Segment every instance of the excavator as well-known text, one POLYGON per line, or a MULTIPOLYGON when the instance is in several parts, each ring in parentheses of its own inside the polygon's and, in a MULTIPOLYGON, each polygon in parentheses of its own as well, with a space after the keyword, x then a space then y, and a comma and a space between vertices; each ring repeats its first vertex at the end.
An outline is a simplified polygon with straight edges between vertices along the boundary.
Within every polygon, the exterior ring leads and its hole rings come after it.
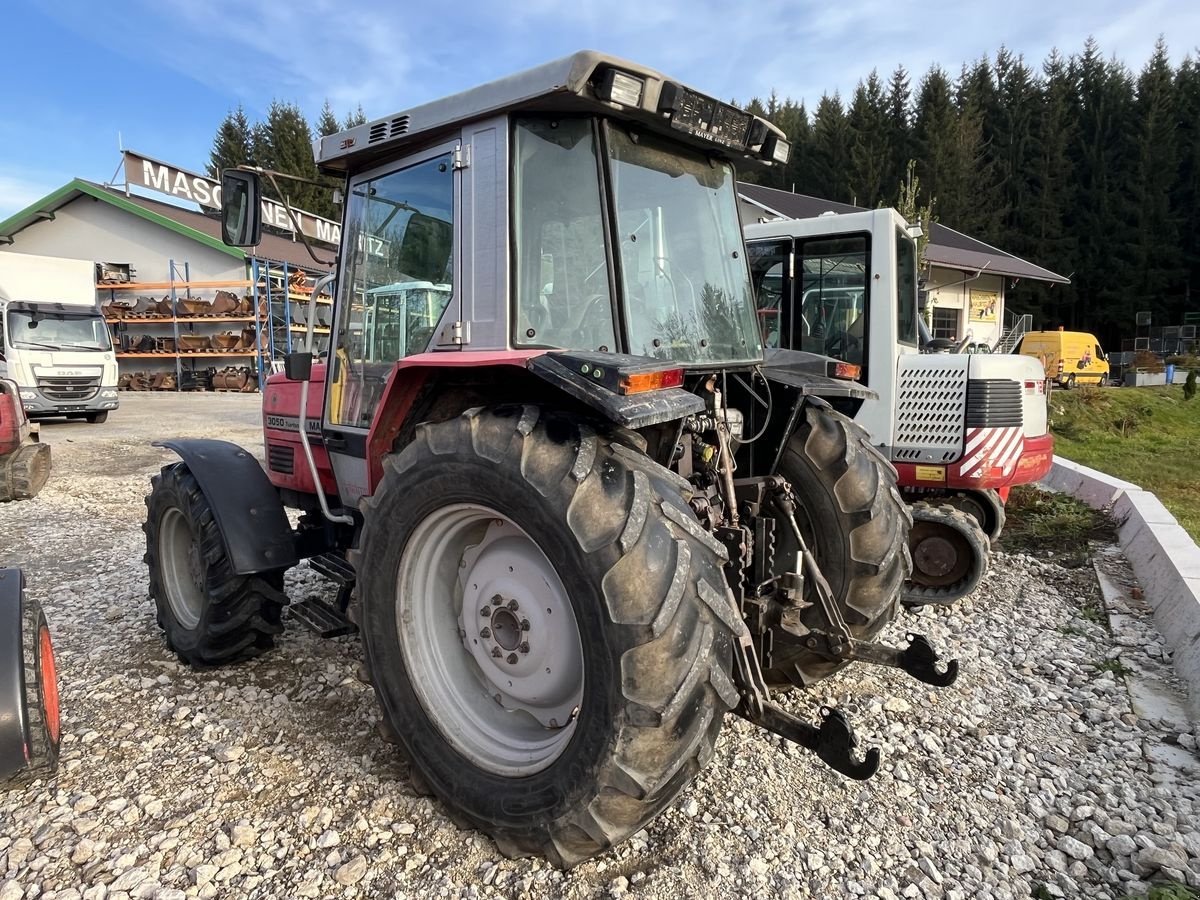
POLYGON ((1036 359, 1010 354, 965 353, 960 346, 931 338, 919 311, 918 254, 912 228, 895 209, 879 209, 798 219, 781 218, 746 225, 744 231, 756 295, 759 324, 767 347, 816 352, 861 368, 860 380, 876 393, 855 410, 854 421, 897 469, 899 489, 913 517, 908 543, 914 565, 902 598, 907 605, 951 604, 973 592, 986 574, 991 548, 1004 527, 1006 498, 1012 486, 1039 481, 1053 465, 1053 439, 1048 429, 1045 377, 1036 359))

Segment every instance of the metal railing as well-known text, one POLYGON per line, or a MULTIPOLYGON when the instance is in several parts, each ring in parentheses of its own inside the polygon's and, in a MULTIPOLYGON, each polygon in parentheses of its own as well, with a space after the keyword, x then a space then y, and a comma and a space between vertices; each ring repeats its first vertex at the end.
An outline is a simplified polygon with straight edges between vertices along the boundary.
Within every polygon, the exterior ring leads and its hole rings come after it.
POLYGON ((1032 326, 1032 314, 1023 314, 1017 318, 1013 324, 1006 329, 993 349, 993 353, 1011 353, 1019 341, 1032 326))

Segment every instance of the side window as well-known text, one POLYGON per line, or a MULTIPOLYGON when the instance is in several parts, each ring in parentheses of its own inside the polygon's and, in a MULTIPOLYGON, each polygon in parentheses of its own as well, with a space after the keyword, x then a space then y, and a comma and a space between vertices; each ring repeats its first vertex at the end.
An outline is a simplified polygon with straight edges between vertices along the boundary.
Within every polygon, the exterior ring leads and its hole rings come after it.
POLYGON ((866 346, 868 336, 869 240, 868 235, 849 235, 833 238, 820 238, 797 242, 796 257, 797 302, 795 306, 800 318, 792 325, 793 348, 821 354, 863 366, 865 380, 866 346))
POLYGON ((340 289, 336 351, 330 365, 334 367, 330 393, 330 421, 340 425, 369 428, 388 374, 397 360, 426 350, 453 292, 453 167, 450 153, 351 186, 347 219, 348 239, 345 246, 353 248, 340 289))
POLYGON ((748 243, 747 248, 759 326, 762 333, 764 346, 768 348, 788 348, 792 346, 791 336, 785 330, 790 321, 787 309, 790 305, 790 280, 788 276, 788 264, 791 247, 791 240, 763 241, 748 243))
POLYGON ((896 230, 896 242, 897 339, 901 342, 915 345, 918 341, 916 315, 917 317, 917 264, 915 243, 908 234, 900 229, 896 230))

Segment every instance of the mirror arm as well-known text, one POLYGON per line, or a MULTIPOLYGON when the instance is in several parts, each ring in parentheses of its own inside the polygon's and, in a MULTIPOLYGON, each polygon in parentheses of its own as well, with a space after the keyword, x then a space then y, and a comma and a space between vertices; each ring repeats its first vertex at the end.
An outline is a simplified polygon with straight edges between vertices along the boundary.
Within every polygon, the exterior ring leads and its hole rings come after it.
POLYGON ((272 186, 278 195, 284 199, 284 205, 292 222, 295 233, 299 236, 309 255, 318 265, 331 266, 336 265, 336 259, 330 260, 324 260, 317 255, 300 225, 299 221, 285 192, 281 190, 276 179, 276 175, 293 180, 323 187, 329 187, 316 181, 298 176, 289 175, 260 167, 244 166, 238 166, 239 169, 255 172, 268 178, 272 186))

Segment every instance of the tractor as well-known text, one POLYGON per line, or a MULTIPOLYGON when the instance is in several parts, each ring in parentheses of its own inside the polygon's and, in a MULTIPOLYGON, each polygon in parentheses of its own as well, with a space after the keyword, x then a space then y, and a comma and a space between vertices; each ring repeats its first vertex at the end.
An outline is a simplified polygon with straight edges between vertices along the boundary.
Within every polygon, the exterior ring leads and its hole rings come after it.
MULTIPOLYGON (((52 773, 57 763, 59 737, 58 690, 50 632, 40 605, 25 594, 25 580, 21 569, 0 567, 0 788, 9 788, 52 773)), ((48 480, 51 465, 49 446, 38 441, 36 427, 28 423, 15 382, 0 378, 0 502, 32 499, 48 480)))
MULTIPOLYGON (((918 253, 907 222, 893 209, 883 209, 800 219, 779 219, 746 225, 745 231, 765 345, 816 352, 862 367, 862 381, 878 395, 862 402, 853 417, 898 470, 899 486, 914 519, 908 540, 914 568, 903 598, 908 605, 950 604, 974 591, 986 573, 991 548, 1004 527, 1007 495, 1013 485, 1038 482, 1053 465, 1053 439, 1048 430, 1046 384, 1036 359, 1010 354, 969 354, 931 338, 917 306, 918 253)), ((824 555, 818 535, 817 560, 824 555)))
MULTIPOLYGON (((145 526, 149 588, 168 646, 187 664, 210 667, 246 659, 271 648, 285 621, 284 573, 302 560, 338 585, 336 599, 291 604, 288 617, 328 636, 358 632, 384 735, 400 743, 416 778, 441 799, 457 823, 486 832, 507 856, 538 854, 565 868, 600 854, 646 825, 709 763, 727 711, 800 745, 849 778, 868 778, 880 765, 877 748, 861 753, 843 713, 823 707, 816 725, 777 705, 776 691, 810 686, 854 661, 897 668, 930 685, 949 685, 958 671, 916 633, 896 648, 872 640, 895 615, 911 564, 906 541, 911 521, 891 465, 850 417, 874 394, 855 380, 860 368, 822 355, 762 347, 738 211, 734 165, 783 164, 791 151, 781 131, 764 120, 630 61, 586 51, 320 139, 313 148, 320 173, 342 179, 344 208, 336 273, 312 286, 305 349, 291 353, 263 390, 266 470, 248 450, 217 440, 161 440, 181 458, 153 477, 145 526), (333 304, 329 351, 311 352, 317 305, 333 304)), ((255 246, 261 235, 264 170, 240 166, 222 174, 222 231, 230 246, 255 246)))

